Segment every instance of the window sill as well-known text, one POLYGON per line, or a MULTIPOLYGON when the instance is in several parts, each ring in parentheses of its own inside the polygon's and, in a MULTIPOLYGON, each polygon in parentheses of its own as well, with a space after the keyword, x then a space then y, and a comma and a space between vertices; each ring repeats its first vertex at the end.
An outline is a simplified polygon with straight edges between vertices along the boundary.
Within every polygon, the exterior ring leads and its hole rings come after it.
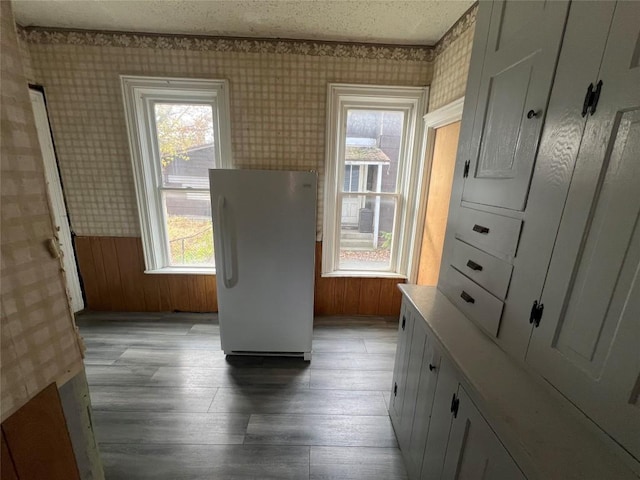
POLYGON ((215 275, 216 271, 215 267, 163 267, 163 268, 152 270, 145 270, 144 274, 186 274, 195 275, 193 274, 202 275, 215 275))
POLYGON ((408 276, 394 272, 376 271, 363 271, 353 270, 351 271, 342 271, 326 272, 321 275, 323 278, 340 277, 351 277, 374 278, 396 278, 400 280, 407 280, 408 276))

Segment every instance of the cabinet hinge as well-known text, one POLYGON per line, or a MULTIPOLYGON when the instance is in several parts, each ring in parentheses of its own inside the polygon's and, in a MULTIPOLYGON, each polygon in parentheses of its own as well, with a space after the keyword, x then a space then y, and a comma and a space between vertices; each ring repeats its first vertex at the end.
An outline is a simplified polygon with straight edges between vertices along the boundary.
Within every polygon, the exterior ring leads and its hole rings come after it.
POLYGON ((463 173, 463 178, 467 178, 469 174, 470 164, 470 160, 466 160, 468 161, 465 161, 463 173))
POLYGON ((532 306, 529 320, 531 324, 534 324, 535 328, 539 326, 543 313, 544 305, 535 300, 532 306))
POLYGON ((454 418, 457 418, 457 416, 459 408, 459 399, 456 394, 457 393, 454 393, 452 398, 451 405, 450 409, 453 414, 454 418))
POLYGON ((596 108, 599 100, 603 83, 601 79, 596 85, 594 90, 594 83, 590 83, 587 89, 584 100, 583 105, 582 113, 582 117, 585 117, 588 112, 591 116, 596 112, 596 108))

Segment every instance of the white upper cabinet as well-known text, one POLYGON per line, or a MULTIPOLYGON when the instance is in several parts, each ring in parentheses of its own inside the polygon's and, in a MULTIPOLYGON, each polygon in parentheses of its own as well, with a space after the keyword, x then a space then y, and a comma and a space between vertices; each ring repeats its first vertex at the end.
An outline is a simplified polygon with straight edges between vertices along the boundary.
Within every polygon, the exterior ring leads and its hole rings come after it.
MULTIPOLYGON (((520 211, 524 210, 532 169, 545 114, 568 9, 568 1, 540 2, 503 1, 481 6, 478 18, 478 32, 482 38, 488 21, 488 34, 484 54, 474 49, 474 59, 470 69, 482 72, 479 77, 470 77, 470 81, 479 80, 479 87, 475 96, 476 104, 468 155, 469 164, 462 196, 463 201, 520 211)), ((464 111, 472 111, 472 105, 464 111)), ((468 92, 474 93, 472 87, 468 92)))
MULTIPOLYGON (((547 274, 548 266, 558 230, 587 120, 591 115, 581 115, 588 85, 597 83, 601 64, 616 4, 612 2, 576 2, 571 5, 571 12, 568 19, 537 157, 521 234, 520 241, 498 335, 498 344, 518 359, 524 359, 532 331, 532 326, 529 319, 533 302, 539 300, 547 274)), ((602 118, 599 111, 594 120, 602 118)))
POLYGON ((599 92, 598 105, 586 108, 587 119, 540 302, 545 307, 540 324, 533 332, 526 360, 636 458, 640 459, 640 106, 640 2, 620 2, 616 5, 598 78, 593 80, 592 105, 599 92))

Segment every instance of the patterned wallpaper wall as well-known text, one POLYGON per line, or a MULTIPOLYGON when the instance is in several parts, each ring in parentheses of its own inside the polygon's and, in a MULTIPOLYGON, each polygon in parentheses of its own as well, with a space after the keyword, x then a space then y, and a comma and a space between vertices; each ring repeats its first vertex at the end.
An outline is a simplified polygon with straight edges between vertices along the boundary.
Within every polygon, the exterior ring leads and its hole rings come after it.
POLYGON ((82 368, 81 356, 65 291, 59 260, 51 257, 44 243, 54 235, 46 193, 43 165, 19 47, 17 42, 10 2, 0 1, 0 38, 1 60, 0 115, 2 126, 0 197, 1 206, 0 231, 1 265, 0 273, 2 285, 0 326, 1 374, 1 421, 6 418, 46 386, 55 381, 62 382, 82 368))
POLYGON ((35 83, 35 75, 31 63, 31 57, 28 45, 22 36, 18 35, 17 37, 19 49, 21 57, 23 70, 24 74, 28 83, 35 83))
POLYGON ((318 220, 322 219, 322 187, 324 156, 327 82, 421 86, 431 83, 434 51, 430 48, 388 47, 368 45, 310 42, 255 41, 189 37, 58 31, 28 30, 21 33, 29 48, 35 80, 44 86, 72 225, 77 235, 112 236, 139 236, 139 226, 120 86, 119 74, 127 74, 228 79, 230 83, 232 143, 235 165, 244 168, 309 169, 318 170, 320 182, 318 220))
POLYGON ((457 22, 436 46, 433 77, 430 92, 429 111, 435 110, 463 96, 465 92, 475 27, 475 22, 477 11, 477 3, 457 22))

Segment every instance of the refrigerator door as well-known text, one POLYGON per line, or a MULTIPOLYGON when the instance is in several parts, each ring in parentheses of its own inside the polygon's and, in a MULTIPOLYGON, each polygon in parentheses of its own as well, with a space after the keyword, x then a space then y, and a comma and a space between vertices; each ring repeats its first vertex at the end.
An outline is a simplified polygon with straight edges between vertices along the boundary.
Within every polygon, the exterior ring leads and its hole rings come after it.
POLYGON ((317 176, 314 172, 304 172, 210 169, 210 176, 220 330, 222 348, 226 354, 268 353, 273 354, 303 354, 310 357, 313 319, 317 176))

